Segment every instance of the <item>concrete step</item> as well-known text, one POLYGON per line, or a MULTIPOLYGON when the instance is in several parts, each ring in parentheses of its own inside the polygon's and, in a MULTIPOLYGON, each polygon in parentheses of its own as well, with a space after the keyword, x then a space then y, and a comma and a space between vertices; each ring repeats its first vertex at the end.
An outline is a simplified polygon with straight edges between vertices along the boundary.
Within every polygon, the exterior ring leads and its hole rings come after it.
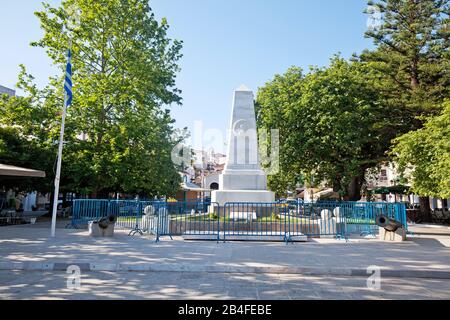
MULTIPOLYGON (((184 232, 182 236, 184 240, 208 240, 231 241, 263 241, 282 242, 286 242, 286 234, 282 232, 273 232, 269 234, 264 234, 260 232, 244 232, 246 233, 229 231, 225 232, 203 231, 195 231, 189 230, 184 232)), ((292 233, 287 235, 290 242, 308 242, 308 237, 301 233, 292 233)))

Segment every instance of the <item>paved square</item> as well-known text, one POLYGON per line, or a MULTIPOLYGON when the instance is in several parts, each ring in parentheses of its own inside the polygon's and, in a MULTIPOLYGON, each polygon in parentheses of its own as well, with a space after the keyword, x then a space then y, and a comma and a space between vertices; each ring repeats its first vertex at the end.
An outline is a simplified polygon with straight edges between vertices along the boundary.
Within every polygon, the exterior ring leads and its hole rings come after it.
POLYGON ((63 272, 5 271, 0 271, 0 299, 74 299, 78 300, 91 299, 233 299, 267 299, 271 300, 314 299, 450 299, 450 280, 401 278, 389 279, 382 279, 381 290, 373 290, 366 287, 366 277, 343 277, 288 275, 284 274, 251 274, 192 272, 95 272, 82 273, 81 289, 67 289, 67 274, 63 272))
POLYGON ((189 242, 178 239, 163 238, 158 244, 152 236, 128 237, 126 231, 118 231, 114 238, 89 238, 86 230, 57 229, 57 237, 51 240, 47 223, 0 228, 0 299, 124 299, 279 299, 450 299, 450 259, 449 236, 445 234, 420 234, 403 243, 387 243, 376 240, 359 239, 348 242, 331 239, 318 239, 305 243, 288 244, 278 243, 232 242, 225 243, 207 242, 189 242), (80 290, 67 290, 67 265, 78 264, 82 269, 82 286, 80 290), (367 267, 372 265, 379 266, 382 271, 382 285, 380 290, 367 289, 367 267))

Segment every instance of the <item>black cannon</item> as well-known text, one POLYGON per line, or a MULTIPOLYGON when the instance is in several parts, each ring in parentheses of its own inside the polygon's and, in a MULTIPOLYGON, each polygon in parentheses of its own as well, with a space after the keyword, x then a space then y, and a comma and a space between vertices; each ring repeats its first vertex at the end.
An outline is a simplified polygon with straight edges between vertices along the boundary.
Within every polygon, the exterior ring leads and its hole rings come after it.
POLYGON ((376 217, 376 224, 380 227, 384 228, 386 231, 395 232, 404 225, 400 222, 394 219, 388 217, 384 215, 380 215, 376 217))
POLYGON ((98 220, 97 222, 100 228, 105 229, 107 229, 110 225, 114 225, 116 223, 117 219, 117 217, 116 216, 111 214, 98 220))
POLYGON ((89 231, 89 234, 94 237, 112 237, 114 234, 114 229, 117 218, 115 215, 109 214, 111 215, 106 216, 95 221, 89 221, 88 227, 89 231))

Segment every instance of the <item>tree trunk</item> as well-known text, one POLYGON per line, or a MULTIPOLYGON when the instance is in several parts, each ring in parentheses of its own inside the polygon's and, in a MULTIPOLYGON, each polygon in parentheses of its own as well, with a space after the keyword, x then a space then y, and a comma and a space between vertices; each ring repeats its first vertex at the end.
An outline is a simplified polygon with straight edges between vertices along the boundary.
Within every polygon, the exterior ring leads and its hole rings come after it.
POLYGON ((359 176, 355 177, 353 177, 352 180, 347 189, 348 197, 349 201, 357 201, 361 199, 361 189, 363 181, 363 177, 359 176))
POLYGON ((430 206, 429 197, 419 197, 420 209, 420 219, 424 222, 431 222, 431 210, 430 206))
POLYGON ((50 191, 50 196, 49 211, 48 215, 51 217, 53 213, 53 209, 54 197, 54 191, 52 191, 51 193, 50 191))
POLYGON ((414 74, 411 78, 411 87, 414 89, 418 87, 419 86, 419 82, 417 76, 414 74))
POLYGON ((335 192, 339 192, 343 189, 340 188, 342 188, 341 184, 341 180, 339 176, 335 176, 337 177, 334 179, 332 183, 333 187, 333 191, 335 192))
POLYGON ((411 65, 410 81, 412 90, 413 89, 416 89, 419 85, 419 65, 418 67, 419 62, 418 53, 416 53, 416 54, 412 60, 411 65))
POLYGON ((67 198, 67 192, 63 192, 63 196, 62 203, 63 208, 65 208, 69 205, 66 204, 68 203, 67 198))

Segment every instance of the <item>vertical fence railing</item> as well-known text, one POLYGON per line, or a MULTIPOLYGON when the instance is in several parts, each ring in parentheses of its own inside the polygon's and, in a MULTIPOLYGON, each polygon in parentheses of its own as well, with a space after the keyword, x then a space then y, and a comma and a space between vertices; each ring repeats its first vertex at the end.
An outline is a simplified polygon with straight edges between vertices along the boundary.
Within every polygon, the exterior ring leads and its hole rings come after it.
POLYGON ((323 207, 326 206, 334 207, 334 210, 339 210, 341 217, 345 218, 346 230, 346 234, 376 235, 379 229, 376 223, 376 217, 380 215, 384 215, 399 221, 407 228, 406 207, 404 203, 394 203, 372 202, 324 202, 319 201, 310 205, 323 207))
POLYGON ((289 204, 276 202, 271 203, 241 202, 225 203, 221 215, 221 220, 223 220, 223 225, 222 232, 223 240, 240 238, 245 237, 249 239, 261 239, 261 237, 277 237, 284 240, 286 237, 298 235, 298 230, 292 223, 295 218, 295 214, 297 210, 296 206, 292 209, 289 204))
POLYGON ((158 238, 161 236, 201 235, 207 238, 208 236, 212 239, 218 239, 220 227, 220 216, 218 204, 205 201, 188 201, 186 202, 169 202, 165 203, 164 210, 160 210, 158 226, 158 238))
POLYGON ((117 218, 116 226, 120 228, 129 229, 130 231, 129 236, 138 233, 142 235, 145 233, 154 233, 156 221, 153 206, 153 202, 149 201, 125 200, 111 200, 109 203, 109 214, 114 214, 117 218))
POLYGON ((79 199, 74 201, 73 205, 71 226, 77 228, 78 226, 87 224, 90 220, 96 220, 107 215, 108 211, 109 201, 107 200, 97 200, 83 199, 79 199))

